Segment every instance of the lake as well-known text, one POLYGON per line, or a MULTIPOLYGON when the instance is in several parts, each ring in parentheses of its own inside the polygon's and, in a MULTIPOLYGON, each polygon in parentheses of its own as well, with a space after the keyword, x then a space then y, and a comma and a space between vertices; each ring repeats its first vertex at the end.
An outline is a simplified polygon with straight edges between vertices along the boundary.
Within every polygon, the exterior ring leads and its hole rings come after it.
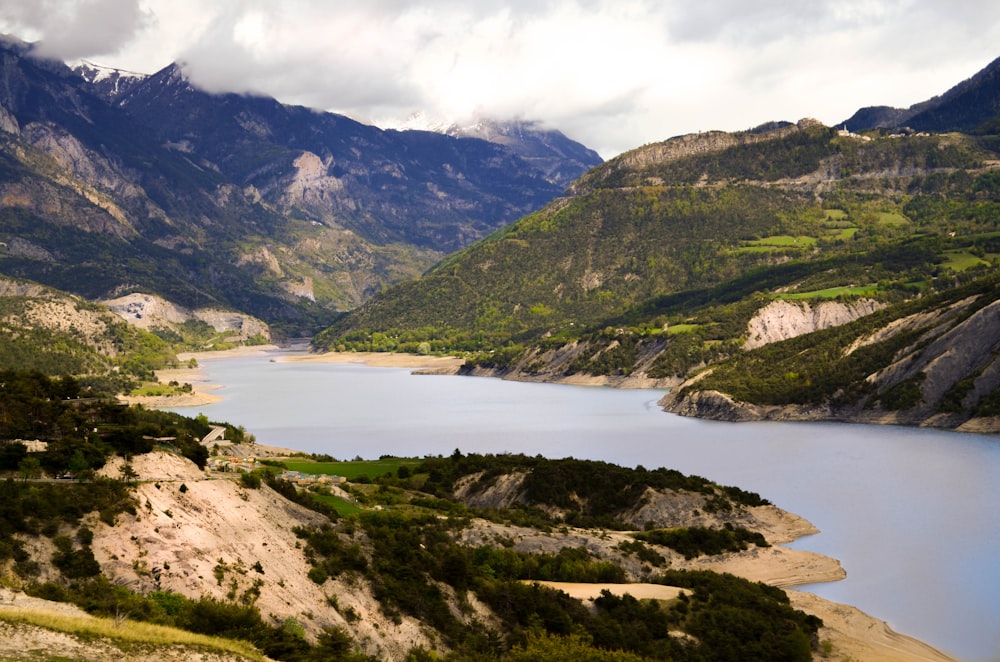
POLYGON ((806 517, 823 532, 791 544, 840 559, 849 576, 845 581, 805 587, 822 597, 859 607, 902 633, 912 635, 965 661, 1000 660, 1000 437, 899 427, 821 423, 724 423, 685 418, 662 412, 656 404, 663 392, 511 382, 487 378, 411 375, 409 370, 355 365, 272 361, 268 355, 200 361, 210 383, 221 384, 222 403, 176 410, 242 425, 260 442, 349 459, 356 457, 448 455, 452 452, 510 453, 602 460, 625 466, 668 467, 757 492, 780 507, 806 517))

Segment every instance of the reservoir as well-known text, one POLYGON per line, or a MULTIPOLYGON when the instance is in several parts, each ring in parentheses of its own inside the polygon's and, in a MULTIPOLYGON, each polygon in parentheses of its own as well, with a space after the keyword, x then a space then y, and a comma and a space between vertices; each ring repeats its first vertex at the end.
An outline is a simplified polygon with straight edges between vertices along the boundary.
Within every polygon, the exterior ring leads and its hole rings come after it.
POLYGON ((601 460, 625 466, 668 467, 760 493, 776 505, 809 519, 822 533, 800 539, 791 545, 838 558, 849 575, 845 581, 802 587, 825 598, 857 607, 897 629, 969 662, 1000 660, 1000 441, 998 437, 899 427, 824 423, 724 423, 685 418, 662 412, 656 404, 663 392, 510 382, 498 379, 410 374, 410 369, 364 367, 360 365, 280 361, 273 355, 200 361, 209 383, 222 385, 222 402, 178 411, 244 426, 259 442, 347 459, 358 457, 447 455, 458 449, 465 453, 509 453, 601 460))

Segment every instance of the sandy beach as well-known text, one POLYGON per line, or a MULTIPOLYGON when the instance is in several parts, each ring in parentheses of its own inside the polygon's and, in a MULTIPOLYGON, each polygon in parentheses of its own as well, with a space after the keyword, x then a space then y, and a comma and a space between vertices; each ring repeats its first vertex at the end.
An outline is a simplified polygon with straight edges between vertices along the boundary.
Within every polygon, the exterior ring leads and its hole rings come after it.
POLYGON ((436 373, 442 374, 455 373, 465 360, 457 357, 449 357, 414 355, 388 352, 384 353, 350 352, 327 352, 319 354, 308 353, 283 355, 275 360, 293 362, 330 363, 357 363, 375 367, 391 367, 421 369, 421 371, 432 370, 436 373))
MULTIPOLYGON (((318 353, 296 352, 281 353, 283 348, 273 345, 240 347, 229 350, 185 353, 178 354, 178 360, 184 364, 192 359, 196 361, 261 356, 277 354, 272 360, 282 362, 325 363, 355 363, 375 367, 410 368, 423 374, 454 374, 464 362, 462 358, 454 357, 424 356, 396 353, 335 352, 318 353)), ((220 401, 223 397, 216 392, 222 386, 208 383, 206 373, 199 367, 191 368, 186 367, 160 370, 156 372, 158 381, 165 384, 174 381, 180 384, 191 384, 193 392, 168 396, 119 396, 120 401, 129 404, 139 404, 152 409, 169 408, 196 407, 220 401)))
MULTIPOLYGON (((206 373, 199 367, 183 367, 160 370, 155 373, 159 383, 167 384, 173 381, 182 384, 190 384, 193 392, 168 396, 119 396, 120 401, 129 404, 140 404, 145 407, 154 409, 201 406, 219 401, 223 398, 213 391, 221 389, 220 385, 208 383, 206 373)), ((224 358, 237 358, 251 356, 262 356, 282 349, 274 345, 242 347, 221 351, 195 352, 177 354, 178 362, 186 363, 193 359, 197 361, 224 358)))

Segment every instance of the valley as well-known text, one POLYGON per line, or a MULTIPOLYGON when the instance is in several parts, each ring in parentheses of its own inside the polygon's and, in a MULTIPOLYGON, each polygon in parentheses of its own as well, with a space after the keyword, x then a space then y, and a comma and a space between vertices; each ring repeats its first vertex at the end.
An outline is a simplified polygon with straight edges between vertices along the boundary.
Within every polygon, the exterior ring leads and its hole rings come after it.
MULTIPOLYGON (((552 429, 553 410, 514 434, 483 419, 498 394, 447 415, 446 427, 410 424, 436 409, 411 407, 436 389, 436 376, 659 390, 654 407, 699 423, 846 422, 1000 433, 1000 156, 996 110, 998 61, 941 95, 907 109, 863 108, 837 128, 809 119, 767 122, 746 131, 703 131, 644 145, 608 160, 550 127, 524 119, 442 127, 442 131, 392 130, 256 94, 213 93, 195 86, 179 61, 147 77, 85 63, 75 69, 10 36, 0 38, 0 484, 1 657, 71 655, 83 659, 482 660, 952 659, 851 606, 787 588, 842 581, 846 570, 833 556, 800 548, 818 528, 752 492, 631 456, 632 450, 691 444, 690 434, 636 442, 633 415, 605 436, 587 409, 552 429), (282 399, 272 394, 237 421, 185 417, 164 409, 226 405, 226 390, 200 382, 199 364, 222 356, 261 357, 290 342, 310 350, 269 365, 274 387, 290 363, 303 383, 320 383, 319 369, 351 364, 419 367, 422 389, 364 393, 362 374, 299 417, 292 429, 306 431, 277 445, 256 443, 252 427, 273 435, 282 399), (358 454, 347 481, 305 479, 295 472, 333 473, 333 455, 358 454), (343 431, 327 427, 344 405, 371 415, 343 431), (161 635, 124 634, 140 623, 175 628, 161 635), (413 414, 379 440, 380 425, 406 411, 413 414), (651 584, 670 593, 650 598, 629 592, 651 584), (580 585, 610 590, 579 598, 580 585), (361 456, 389 446, 379 462, 361 456)), ((803 474, 819 485, 828 478, 804 469, 739 474, 789 495, 803 474)), ((798 456, 809 440, 799 439, 772 458, 775 467, 798 456)), ((885 529, 915 514, 894 511, 885 529)), ((717 456, 703 473, 729 470, 717 456)), ((988 537, 996 526, 988 513, 980 523, 988 537)), ((504 418, 531 417, 527 404, 504 418)), ((691 445, 678 463, 701 457, 691 445)))

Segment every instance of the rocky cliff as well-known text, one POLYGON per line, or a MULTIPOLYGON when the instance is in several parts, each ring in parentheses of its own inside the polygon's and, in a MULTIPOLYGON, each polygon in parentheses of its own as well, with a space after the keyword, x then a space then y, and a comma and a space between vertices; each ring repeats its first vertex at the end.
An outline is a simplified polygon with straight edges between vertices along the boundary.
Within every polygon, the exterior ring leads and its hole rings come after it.
POLYGON ((776 300, 761 308, 748 323, 744 350, 750 350, 774 342, 784 340, 804 334, 848 323, 885 307, 885 303, 867 299, 862 299, 857 301, 847 303, 832 301, 822 301, 817 303, 776 300))
MULTIPOLYGON (((826 371, 837 372, 837 362, 845 365, 893 350, 888 360, 869 364, 878 368, 865 376, 863 384, 847 386, 825 398, 783 403, 754 403, 750 397, 739 399, 725 392, 726 378, 717 381, 709 368, 665 396, 661 402, 666 410, 677 414, 729 421, 764 420, 832 420, 919 425, 983 432, 1000 432, 1000 418, 995 413, 995 399, 1000 387, 1000 303, 990 281, 976 287, 981 293, 944 301, 907 314, 893 316, 889 309, 874 328, 847 324, 836 341, 816 340, 826 371)), ((803 321, 804 308, 787 318, 776 314, 765 325, 759 315, 752 327, 761 329, 785 319, 803 321)), ((795 381, 802 375, 791 373, 784 378, 795 381)))
POLYGON ((270 339, 270 330, 264 322, 249 315, 235 311, 216 308, 189 309, 172 303, 156 295, 135 293, 103 302, 110 310, 132 325, 148 330, 163 328, 175 330, 186 321, 193 320, 206 323, 218 332, 229 333, 225 341, 242 343, 252 338, 258 338, 265 341, 270 339))

